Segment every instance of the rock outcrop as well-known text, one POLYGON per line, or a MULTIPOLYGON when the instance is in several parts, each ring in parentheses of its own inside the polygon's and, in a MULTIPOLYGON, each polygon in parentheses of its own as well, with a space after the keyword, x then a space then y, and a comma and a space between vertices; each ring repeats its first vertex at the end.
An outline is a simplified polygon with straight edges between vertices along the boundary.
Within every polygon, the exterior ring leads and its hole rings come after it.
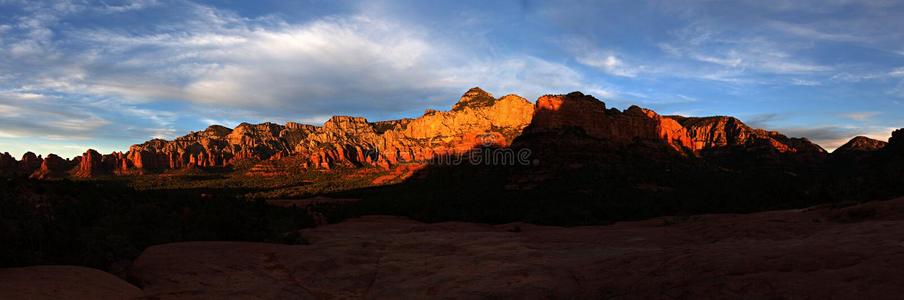
POLYGON ((92 268, 73 266, 32 266, 26 267, 0 269, 0 299, 30 299, 34 300, 45 299, 139 299, 143 296, 141 289, 132 285, 120 278, 108 273, 92 268))
POLYGON ((174 298, 186 295, 202 298, 229 298, 251 295, 264 298, 492 298, 515 299, 552 298, 586 299, 615 298, 637 299, 686 298, 894 298, 904 291, 904 277, 900 266, 904 261, 904 249, 900 245, 904 199, 840 208, 821 208, 745 214, 721 214, 675 218, 662 218, 603 226, 557 227, 518 223, 498 225, 452 222, 426 224, 398 217, 368 216, 306 230, 302 234, 310 245, 286 245, 240 242, 193 242, 159 245, 147 248, 135 262, 131 274, 147 298, 174 298))
POLYGON ((745 150, 765 150, 781 153, 802 153, 818 155, 826 154, 823 149, 805 139, 789 138, 777 132, 751 128, 736 118, 730 117, 711 117, 699 118, 675 116, 661 116, 651 110, 633 106, 624 111, 613 109, 607 109, 605 103, 591 96, 575 92, 565 95, 548 95, 540 97, 537 102, 533 121, 524 133, 538 133, 570 129, 576 129, 590 137, 603 140, 615 145, 628 145, 640 142, 661 143, 683 153, 707 154, 714 150, 741 147, 745 150))
POLYGON ((862 136, 857 136, 849 141, 845 144, 833 151, 833 154, 851 153, 862 152, 871 152, 879 150, 885 147, 887 144, 886 142, 877 140, 862 136))
POLYGON ((692 117, 670 116, 686 128, 690 138, 693 142, 693 149, 698 150, 720 149, 736 147, 742 147, 754 150, 768 150, 780 153, 793 153, 826 154, 825 150, 806 139, 800 138, 790 138, 777 132, 751 128, 736 118, 723 116, 709 117, 692 117))
POLYGON ((378 167, 387 168, 402 163, 428 160, 436 156, 461 153, 483 145, 505 146, 509 144, 531 120, 534 106, 525 99, 515 95, 509 95, 498 99, 475 87, 464 94, 451 112, 428 111, 421 118, 373 122, 361 117, 335 116, 319 127, 290 122, 284 125, 265 123, 255 125, 243 123, 232 129, 217 125, 169 141, 156 139, 130 147, 129 152, 104 155, 99 159, 92 153, 86 153, 76 176, 87 177, 103 174, 142 174, 189 167, 215 168, 240 167, 245 163, 267 165, 251 168, 247 175, 283 174, 292 167, 279 166, 280 163, 290 163, 309 169, 330 169, 340 167, 378 167), (294 159, 282 161, 290 156, 294 159))
POLYGON ((26 152, 22 157, 22 159, 17 161, 13 156, 8 153, 4 153, 0 154, 0 175, 5 176, 29 175, 36 171, 41 166, 44 159, 40 156, 32 152, 26 152))
POLYGON ((42 157, 32 152, 26 152, 19 163, 20 172, 23 174, 30 174, 36 170, 40 167, 43 161, 42 157))
POLYGON ((685 128, 673 120, 659 115, 651 110, 633 106, 623 112, 616 109, 607 109, 605 103, 589 95, 585 95, 579 92, 575 92, 565 95, 546 95, 539 98, 536 104, 536 109, 531 125, 525 132, 530 133, 539 133, 571 129, 577 129, 592 138, 605 140, 616 145, 626 145, 641 141, 648 141, 661 142, 679 151, 694 150, 685 128))
POLYGON ((5 153, 0 154, 0 176, 9 176, 13 175, 17 172, 19 168, 19 164, 17 160, 11 155, 7 152, 3 152, 5 153))
POLYGON ((887 146, 889 150, 904 154, 904 128, 893 131, 892 135, 889 140, 887 146))
MULTIPOLYGON (((476 147, 493 146, 505 147, 524 134, 541 134, 576 130, 586 137, 604 142, 605 147, 621 147, 640 144, 662 146, 684 156, 702 156, 738 152, 807 155, 819 158, 827 153, 823 149, 805 139, 789 138, 776 132, 751 128, 734 117, 714 117, 698 118, 674 116, 661 116, 651 110, 633 106, 623 111, 606 107, 605 103, 591 96, 576 92, 565 95, 548 95, 540 97, 534 105, 518 95, 509 95, 498 98, 479 88, 472 88, 463 95, 450 111, 428 110, 419 118, 372 122, 360 117, 335 116, 319 127, 291 122, 282 125, 271 123, 253 124, 243 123, 233 128, 216 125, 169 141, 157 139, 131 146, 127 152, 102 155, 92 150, 82 157, 75 175, 81 177, 154 173, 192 167, 255 170, 246 174, 285 174, 287 169, 321 169, 367 167, 389 168, 404 163, 426 161, 439 156, 462 154, 476 147), (254 164, 266 164, 255 169, 254 164)), ((41 165, 41 158, 32 154, 24 156, 16 173, 33 174, 41 165)), ((12 159, 0 157, 0 170, 8 170, 12 159)))
POLYGON ((89 148, 81 157, 79 164, 73 175, 77 177, 87 178, 92 177, 103 175, 107 173, 104 167, 103 160, 103 156, 95 150, 89 148))
POLYGON ((54 154, 49 154, 43 161, 39 169, 32 173, 31 178, 40 179, 56 179, 65 177, 68 171, 73 168, 74 164, 54 154))

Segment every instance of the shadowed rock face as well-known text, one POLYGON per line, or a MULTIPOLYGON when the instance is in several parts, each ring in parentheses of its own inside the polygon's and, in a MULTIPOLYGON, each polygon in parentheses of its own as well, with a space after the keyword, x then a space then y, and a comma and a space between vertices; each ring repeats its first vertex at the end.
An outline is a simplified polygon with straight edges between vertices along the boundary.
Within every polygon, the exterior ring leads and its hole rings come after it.
POLYGON ((19 162, 12 156, 7 152, 3 152, 5 153, 0 154, 0 175, 5 176, 9 176, 14 174, 18 169, 19 162))
POLYGON ((665 145, 681 153, 694 153, 698 155, 717 154, 721 151, 734 150, 798 154, 817 156, 823 156, 827 153, 820 147, 805 139, 788 138, 780 133, 751 128, 736 118, 730 117, 711 117, 699 118, 675 116, 661 116, 651 110, 633 106, 622 112, 616 109, 607 109, 604 103, 590 96, 577 92, 566 95, 547 95, 538 99, 533 120, 530 126, 525 130, 525 134, 538 134, 563 131, 570 128, 577 129, 588 137, 596 139, 604 140, 612 146, 623 146, 643 142, 665 145))
POLYGON ((900 153, 904 153, 904 129, 898 129, 893 132, 891 138, 889 139, 888 146, 892 151, 896 151, 900 153))
POLYGON ((0 269, 0 299, 227 299, 251 297, 265 299, 397 299, 401 298, 606 299, 724 299, 729 298, 788 299, 893 299, 904 292, 904 249, 901 245, 904 232, 904 198, 840 208, 825 207, 746 214, 721 214, 660 218, 602 226, 559 227, 514 223, 496 225, 456 222, 426 224, 399 217, 369 216, 300 231, 309 245, 289 245, 243 242, 192 242, 157 245, 144 250, 131 267, 129 277, 140 289, 112 275, 84 267, 48 266, 0 269))
POLYGON ((0 269, 0 299, 136 299, 142 296, 141 290, 125 281, 112 275, 95 269, 72 266, 33 266, 31 267, 0 269))
POLYGON ((82 155, 77 169, 74 174, 74 176, 84 178, 98 176, 104 174, 106 170, 105 169, 102 160, 103 156, 95 150, 89 149, 82 155))
POLYGON ((718 116, 714 117, 692 117, 670 116, 687 129, 690 138, 693 142, 695 150, 704 150, 737 147, 755 148, 782 153, 795 153, 816 155, 827 154, 824 149, 804 138, 790 138, 778 132, 751 128, 739 120, 733 117, 718 116))
POLYGON ((487 107, 491 106, 495 103, 496 99, 489 93, 485 91, 478 87, 475 87, 468 90, 453 107, 452 110, 456 111, 465 109, 466 107, 474 109, 474 108, 487 107))
POLYGON ((49 154, 43 161, 40 168, 33 173, 30 177, 38 179, 54 179, 66 177, 68 170, 77 165, 54 154, 49 154))
POLYGON ((24 174, 30 174, 39 168, 44 160, 40 156, 36 155, 32 152, 26 152, 19 163, 19 171, 24 174))
POLYGON ((455 222, 427 224, 397 217, 370 216, 301 231, 311 245, 286 245, 240 242, 194 242, 158 245, 145 250, 130 269, 133 282, 142 287, 141 291, 112 276, 88 269, 67 267, 35 267, 0 270, 0 298, 30 297, 37 299, 115 296, 160 299, 234 298, 250 296, 267 299, 397 298, 493 298, 516 299, 562 298, 591 299, 610 298, 641 299, 680 298, 843 298, 894 298, 904 292, 904 247, 900 247, 904 217, 904 198, 837 209, 825 208, 766 212, 746 215, 729 214, 661 218, 603 226, 588 226, 567 228, 516 223, 495 225, 455 222))

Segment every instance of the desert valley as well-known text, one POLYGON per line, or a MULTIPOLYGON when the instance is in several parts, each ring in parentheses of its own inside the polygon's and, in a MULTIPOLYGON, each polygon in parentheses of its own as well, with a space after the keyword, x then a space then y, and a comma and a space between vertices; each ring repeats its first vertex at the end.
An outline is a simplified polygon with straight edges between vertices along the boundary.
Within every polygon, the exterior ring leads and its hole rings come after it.
POLYGON ((904 293, 904 30, 904 0, 687 0, 596 1, 592 0, 371 0, 0 0, 0 300, 86 299, 900 299, 904 293))
POLYGON ((164 299, 206 297, 396 298, 415 297, 483 298, 731 297, 743 295, 799 297, 898 293, 902 285, 895 271, 904 255, 899 229, 904 202, 891 199, 904 194, 904 130, 895 131, 888 143, 859 136, 831 153, 806 139, 749 127, 736 118, 663 116, 635 105, 621 112, 582 92, 542 96, 533 103, 517 95, 495 96, 473 87, 448 111, 428 111, 418 118, 372 122, 360 117, 334 116, 321 126, 301 124, 242 124, 233 129, 217 125, 169 141, 156 139, 130 147, 129 152, 102 154, 90 149, 74 159, 27 154, 19 161, 4 153, 3 264, 22 267, 0 270, 7 297, 147 297, 164 299), (111 273, 73 266, 36 266, 32 264, 83 265, 111 273))

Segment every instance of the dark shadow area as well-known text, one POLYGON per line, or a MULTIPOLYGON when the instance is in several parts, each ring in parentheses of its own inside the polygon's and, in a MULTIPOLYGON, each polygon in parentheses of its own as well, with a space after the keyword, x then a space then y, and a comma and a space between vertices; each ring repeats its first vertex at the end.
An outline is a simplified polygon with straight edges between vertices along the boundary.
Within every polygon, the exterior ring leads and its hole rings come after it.
MULTIPOLYGON (((568 127, 560 130, 532 133, 530 127, 512 143, 511 150, 530 149, 529 163, 503 164, 470 164, 468 157, 439 157, 402 183, 335 193, 333 197, 363 199, 350 207, 344 215, 384 214, 407 216, 425 222, 462 221, 493 223, 522 222, 567 226, 600 224, 670 215, 676 216, 712 213, 742 213, 807 207, 827 203, 853 203, 894 198, 904 194, 904 151, 891 146, 875 152, 862 153, 854 160, 842 155, 817 155, 779 152, 769 147, 725 147, 709 150, 697 156, 680 154, 662 141, 638 140, 626 145, 589 136, 580 127, 568 127), (465 161, 459 164, 449 164, 448 161, 465 161)), ((494 149, 465 155, 486 155, 494 149)))
POLYGON ((41 181, 22 178, 4 179, 0 196, 0 267, 7 267, 46 264, 67 264, 94 267, 122 276, 131 261, 149 246, 180 241, 214 240, 271 242, 295 244, 304 242, 296 230, 314 226, 314 221, 305 209, 271 206, 262 201, 249 201, 238 199, 223 190, 202 196, 195 190, 174 191, 170 190, 137 191, 118 181, 41 181))

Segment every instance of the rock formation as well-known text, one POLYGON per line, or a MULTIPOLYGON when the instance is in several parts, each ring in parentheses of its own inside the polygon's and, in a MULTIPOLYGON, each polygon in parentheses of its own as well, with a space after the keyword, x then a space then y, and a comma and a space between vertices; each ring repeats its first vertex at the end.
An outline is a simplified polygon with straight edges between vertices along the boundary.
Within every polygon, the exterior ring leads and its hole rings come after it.
POLYGON ((871 152, 879 150, 885 147, 887 144, 886 142, 877 140, 862 136, 857 136, 845 144, 833 151, 833 154, 837 154, 857 152, 871 152))
POLYGON ((32 173, 30 177, 38 179, 54 179, 66 177, 68 171, 75 165, 70 162, 54 154, 49 154, 43 161, 39 169, 32 173))
POLYGON ((529 133, 538 133, 562 130, 568 128, 578 129, 589 137, 604 140, 615 145, 627 145, 644 141, 664 144, 680 152, 698 153, 734 147, 743 147, 747 150, 754 149, 773 151, 779 153, 792 153, 825 154, 823 149, 805 139, 789 138, 777 132, 751 128, 736 118, 730 117, 713 117, 699 118, 675 116, 660 116, 654 111, 633 106, 624 111, 606 108, 605 104, 591 96, 577 92, 566 95, 546 95, 538 99, 532 125, 524 132, 529 133))
POLYGON ((3 152, 5 153, 0 154, 0 175, 5 176, 9 176, 14 174, 18 171, 19 167, 18 161, 12 156, 7 152, 3 152))
POLYGON ((898 129, 893 132, 891 137, 887 145, 890 151, 893 151, 904 154, 904 128, 898 129))
POLYGON ((679 151, 693 150, 693 146, 690 141, 686 130, 674 120, 660 116, 651 110, 633 106, 623 112, 616 109, 607 109, 605 103, 589 95, 585 95, 579 92, 574 92, 566 95, 544 95, 537 100, 533 121, 525 133, 540 133, 570 129, 576 129, 592 138, 604 140, 613 144, 622 146, 641 141, 650 141, 661 142, 679 151))
POLYGON ((20 172, 23 174, 30 174, 36 170, 41 166, 43 159, 39 156, 32 152, 26 152, 19 163, 20 172))
POLYGON ((482 145, 504 146, 511 142, 530 121, 533 114, 533 105, 525 99, 515 95, 510 95, 497 99, 477 87, 464 94, 453 110, 448 112, 428 111, 421 118, 373 122, 360 117, 334 116, 320 127, 290 122, 285 125, 265 123, 255 125, 243 123, 232 129, 217 125, 169 141, 156 139, 130 147, 129 152, 104 155, 99 159, 92 153, 87 153, 76 174, 82 178, 104 174, 138 174, 190 167, 216 168, 221 167, 238 167, 244 162, 267 165, 254 168, 249 174, 285 174, 285 168, 267 160, 282 160, 289 157, 295 157, 287 162, 307 168, 329 169, 339 167, 376 166, 386 168, 401 163, 426 160, 436 156, 460 153, 482 145))
POLYGON ((761 150, 766 149, 780 153, 797 153, 824 154, 825 150, 806 139, 800 138, 790 138, 777 132, 751 128, 736 118, 723 116, 698 118, 690 117, 670 116, 687 129, 695 150, 703 150, 736 147, 743 147, 761 150))
MULTIPOLYGON (((519 136, 571 131, 578 132, 582 136, 602 142, 607 147, 621 147, 641 145, 670 148, 673 154, 688 156, 712 156, 730 153, 756 153, 760 156, 787 156, 821 158, 827 154, 822 148, 805 139, 787 137, 777 132, 755 129, 732 117, 702 117, 660 116, 654 111, 634 106, 623 111, 606 107, 605 103, 591 96, 576 92, 565 95, 544 95, 534 104, 515 94, 497 98, 479 88, 472 88, 463 95, 450 111, 428 110, 419 118, 372 122, 360 117, 335 116, 319 127, 291 122, 282 125, 271 123, 253 124, 243 123, 233 128, 216 125, 169 141, 157 139, 131 146, 127 152, 102 155, 92 150, 83 155, 74 176, 88 177, 106 174, 117 175, 154 173, 191 167, 256 170, 247 174, 285 174, 290 170, 371 167, 389 168, 398 164, 426 161, 438 156, 461 154, 476 147, 491 146, 508 146, 519 136)), ((41 159, 30 152, 13 168, 15 160, 7 155, 0 157, 0 172, 32 175, 41 165, 41 159)))
POLYGON ((103 156, 95 150, 89 148, 81 157, 78 166, 73 175, 77 177, 81 177, 85 178, 98 176, 106 174, 103 162, 103 156))

